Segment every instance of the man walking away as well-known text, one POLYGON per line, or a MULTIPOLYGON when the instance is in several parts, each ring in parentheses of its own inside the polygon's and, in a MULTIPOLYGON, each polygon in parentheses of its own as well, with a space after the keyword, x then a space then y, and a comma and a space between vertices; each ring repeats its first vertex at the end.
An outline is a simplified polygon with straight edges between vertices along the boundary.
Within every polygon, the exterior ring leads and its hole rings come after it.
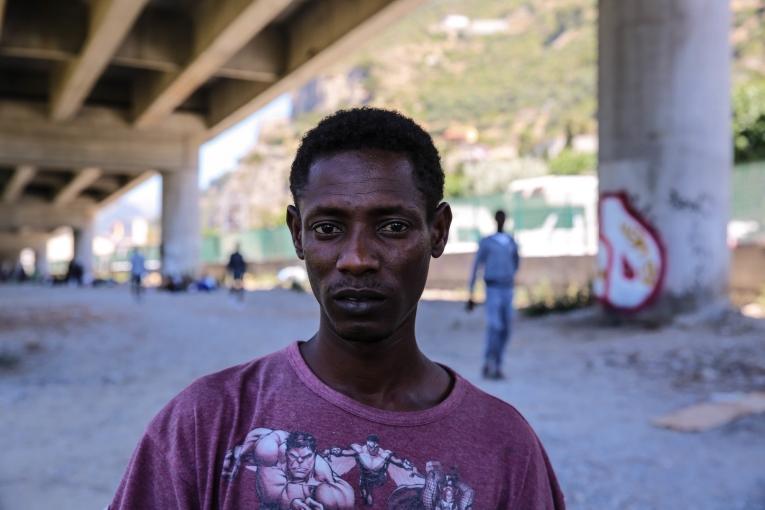
POLYGON ((131 292, 136 301, 140 301, 143 290, 142 283, 142 279, 145 274, 145 258, 138 248, 133 248, 130 258, 131 269, 130 278, 131 292))
POLYGON ((230 256, 229 260, 226 266, 229 273, 231 273, 233 279, 233 283, 230 292, 237 297, 238 301, 242 302, 244 298, 243 278, 246 271, 246 263, 240 251, 240 245, 237 244, 234 252, 230 256))
POLYGON ((474 308, 473 293, 478 271, 482 266, 486 290, 486 336, 485 359, 482 376, 489 379, 500 379, 504 378, 501 368, 504 349, 510 336, 513 310, 513 291, 515 274, 519 266, 518 247, 513 237, 504 231, 506 216, 504 211, 498 210, 495 215, 497 226, 497 233, 482 239, 474 261, 469 283, 469 297, 467 305, 468 312, 474 308))

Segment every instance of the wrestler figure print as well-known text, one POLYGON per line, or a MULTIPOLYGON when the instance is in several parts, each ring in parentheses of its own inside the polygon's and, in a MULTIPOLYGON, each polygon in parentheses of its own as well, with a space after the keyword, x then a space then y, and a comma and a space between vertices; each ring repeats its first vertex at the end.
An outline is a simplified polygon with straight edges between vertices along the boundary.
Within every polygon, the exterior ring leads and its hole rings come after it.
POLYGON ((315 436, 305 432, 290 432, 265 428, 257 428, 248 433, 244 441, 226 452, 222 475, 231 482, 235 481, 242 467, 255 473, 255 488, 262 510, 343 510, 373 505, 390 479, 396 486, 387 496, 388 510, 472 510, 475 491, 461 479, 456 468, 446 470, 439 461, 433 460, 426 462, 423 473, 408 459, 382 447, 378 435, 369 434, 364 441, 346 446, 332 446, 319 451, 315 436), (358 499, 350 484, 342 477, 354 468, 358 466, 358 499))

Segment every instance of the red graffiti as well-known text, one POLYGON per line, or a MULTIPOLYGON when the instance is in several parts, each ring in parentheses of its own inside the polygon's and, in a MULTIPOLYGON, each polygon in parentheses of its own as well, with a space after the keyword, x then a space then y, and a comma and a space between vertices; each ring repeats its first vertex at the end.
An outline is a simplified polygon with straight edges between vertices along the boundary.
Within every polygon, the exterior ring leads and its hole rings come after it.
POLYGON ((658 295, 662 286, 666 269, 666 254, 658 233, 639 213, 632 208, 626 193, 601 193, 599 207, 600 230, 599 237, 598 272, 594 284, 594 293, 606 306, 625 311, 637 311, 650 304, 658 295))

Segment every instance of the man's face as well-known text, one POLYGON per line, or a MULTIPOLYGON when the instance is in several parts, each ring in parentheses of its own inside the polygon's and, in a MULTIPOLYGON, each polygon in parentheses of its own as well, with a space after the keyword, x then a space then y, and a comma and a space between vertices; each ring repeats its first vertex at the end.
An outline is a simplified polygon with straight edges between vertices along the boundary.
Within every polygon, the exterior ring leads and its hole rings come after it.
POLYGON ((315 461, 315 452, 306 447, 287 449, 287 467, 291 480, 305 480, 309 478, 313 472, 315 461))
POLYGON ((371 456, 377 456, 379 452, 379 445, 378 443, 374 441, 368 440, 366 443, 368 452, 369 452, 371 456))
POLYGON ((428 222, 424 197, 415 186, 412 165, 404 155, 380 150, 363 150, 342 152, 318 159, 311 166, 308 180, 298 204, 300 212, 292 206, 288 211, 288 222, 298 254, 305 260, 310 283, 322 310, 322 317, 339 337, 351 341, 374 342, 389 338, 408 320, 414 320, 417 303, 424 288, 431 256, 440 256, 446 243, 451 216, 448 205, 442 204, 434 214, 432 221, 428 222))

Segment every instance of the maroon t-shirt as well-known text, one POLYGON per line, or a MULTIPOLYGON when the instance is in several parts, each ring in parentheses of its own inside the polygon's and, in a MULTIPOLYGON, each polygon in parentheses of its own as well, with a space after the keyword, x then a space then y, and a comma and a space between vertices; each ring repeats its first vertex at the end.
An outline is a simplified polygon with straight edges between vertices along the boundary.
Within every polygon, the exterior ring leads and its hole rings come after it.
POLYGON ((437 406, 423 411, 395 412, 368 407, 328 387, 310 371, 295 343, 277 353, 201 378, 178 395, 155 417, 135 451, 110 509, 345 509, 362 508, 385 509, 564 510, 563 498, 543 447, 526 421, 513 407, 485 393, 454 373, 455 383, 450 395, 437 406))

